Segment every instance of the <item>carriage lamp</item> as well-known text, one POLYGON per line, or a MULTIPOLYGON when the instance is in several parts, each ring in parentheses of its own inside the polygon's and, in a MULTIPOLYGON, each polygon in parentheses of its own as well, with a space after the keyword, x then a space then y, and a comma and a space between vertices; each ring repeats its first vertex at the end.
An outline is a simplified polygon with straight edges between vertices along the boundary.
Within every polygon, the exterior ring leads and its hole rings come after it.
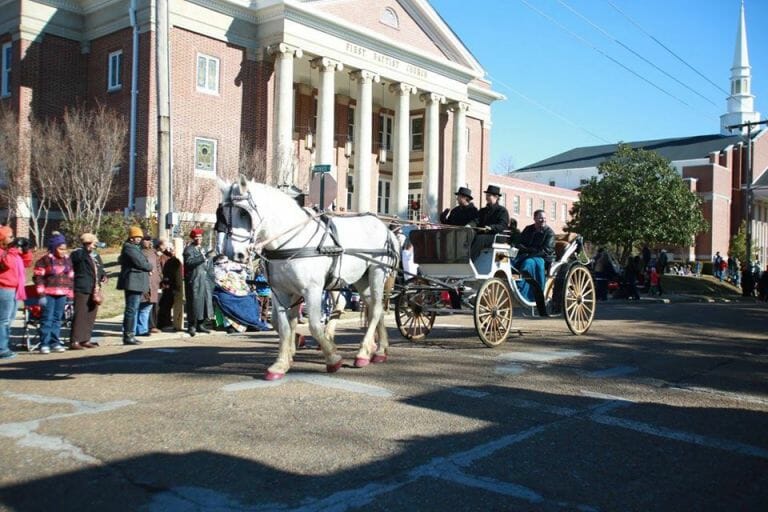
POLYGON ((314 151, 314 146, 313 133, 309 130, 306 135, 305 142, 305 148, 310 151, 314 151))
POLYGON ((344 145, 344 153, 347 158, 351 157, 352 156, 353 148, 352 141, 349 139, 347 139, 344 145))
POLYGON ((387 151, 386 147, 381 146, 379 149, 378 157, 379 163, 383 164, 386 163, 387 159, 387 151))

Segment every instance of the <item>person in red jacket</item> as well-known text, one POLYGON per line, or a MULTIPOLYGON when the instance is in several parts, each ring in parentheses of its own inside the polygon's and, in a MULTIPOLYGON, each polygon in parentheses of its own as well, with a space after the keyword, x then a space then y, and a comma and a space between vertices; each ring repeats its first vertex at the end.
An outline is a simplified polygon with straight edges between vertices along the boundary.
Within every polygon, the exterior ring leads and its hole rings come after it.
POLYGON ((30 266, 32 255, 29 251, 29 242, 25 239, 14 239, 12 228, 5 226, 0 226, 0 359, 10 359, 17 355, 9 348, 10 326, 17 312, 18 300, 26 299, 25 288, 25 274, 24 267, 30 266))
POLYGON ((61 324, 67 299, 72 299, 74 295, 73 285, 74 275, 72 264, 69 257, 65 237, 59 233, 50 237, 48 244, 49 253, 42 257, 35 263, 34 272, 34 281, 42 310, 40 334, 41 339, 40 348, 40 354, 47 354, 51 352, 62 352, 66 350, 60 338, 61 324))

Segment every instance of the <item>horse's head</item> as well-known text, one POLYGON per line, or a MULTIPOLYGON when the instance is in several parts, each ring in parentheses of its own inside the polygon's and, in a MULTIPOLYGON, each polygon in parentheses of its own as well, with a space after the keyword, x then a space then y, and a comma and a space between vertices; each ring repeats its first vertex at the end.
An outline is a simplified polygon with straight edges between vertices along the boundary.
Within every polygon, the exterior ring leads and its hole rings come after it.
POLYGON ((257 234, 256 230, 261 223, 261 219, 251 198, 248 188, 249 182, 242 176, 239 181, 230 184, 219 179, 219 187, 222 194, 222 212, 227 230, 222 252, 234 261, 241 262, 249 260, 252 255, 253 245, 257 234))

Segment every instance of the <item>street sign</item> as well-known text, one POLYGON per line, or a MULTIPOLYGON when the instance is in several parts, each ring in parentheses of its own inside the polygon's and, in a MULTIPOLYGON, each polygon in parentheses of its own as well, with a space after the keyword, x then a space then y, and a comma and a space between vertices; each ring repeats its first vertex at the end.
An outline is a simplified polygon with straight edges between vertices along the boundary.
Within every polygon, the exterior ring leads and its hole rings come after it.
POLYGON ((314 173, 328 173, 332 172, 332 165, 328 164, 323 164, 319 165, 314 165, 312 169, 313 174, 314 173))

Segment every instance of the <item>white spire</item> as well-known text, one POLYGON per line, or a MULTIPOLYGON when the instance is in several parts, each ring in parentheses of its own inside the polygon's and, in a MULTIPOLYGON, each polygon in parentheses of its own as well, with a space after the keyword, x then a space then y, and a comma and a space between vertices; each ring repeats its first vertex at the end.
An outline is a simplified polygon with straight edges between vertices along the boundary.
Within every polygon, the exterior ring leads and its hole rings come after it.
POLYGON ((731 73, 731 94, 727 99, 727 113, 721 116, 721 133, 726 134, 735 133, 725 127, 752 121, 759 121, 760 113, 754 111, 754 97, 751 93, 751 68, 749 61, 744 4, 743 0, 741 2, 739 23, 737 29, 737 36, 731 73))

